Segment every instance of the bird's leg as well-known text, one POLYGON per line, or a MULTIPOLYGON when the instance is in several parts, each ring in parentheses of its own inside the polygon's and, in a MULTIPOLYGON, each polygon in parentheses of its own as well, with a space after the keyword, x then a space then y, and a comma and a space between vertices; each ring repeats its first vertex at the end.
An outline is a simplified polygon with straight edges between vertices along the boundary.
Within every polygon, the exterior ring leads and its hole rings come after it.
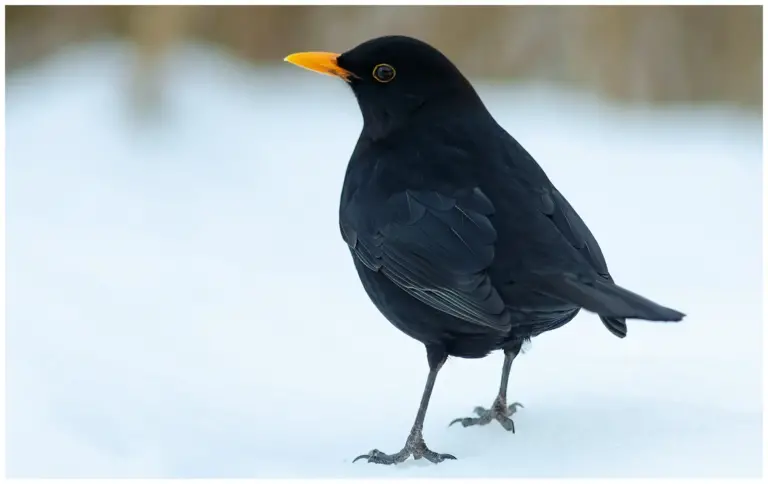
POLYGON ((360 459, 366 459, 370 463, 385 464, 390 465, 404 462, 410 456, 417 460, 423 458, 433 463, 438 463, 448 459, 456 459, 453 455, 437 453, 427 448, 422 435, 423 425, 428 405, 438 372, 448 357, 443 350, 435 350, 427 348, 430 369, 421 400, 416 417, 403 449, 394 454, 386 454, 377 449, 373 450, 366 454, 361 455, 352 460, 355 462, 360 459))
POLYGON ((449 426, 457 423, 461 423, 463 427, 467 427, 477 425, 486 425, 495 419, 508 431, 515 432, 514 422, 510 417, 516 412, 518 407, 524 407, 521 403, 517 402, 507 405, 507 391, 509 376, 513 360, 519 353, 521 346, 517 346, 509 350, 505 350, 505 357, 502 371, 501 382, 498 394, 490 409, 479 406, 473 410, 479 417, 470 417, 458 418, 452 421, 449 426))

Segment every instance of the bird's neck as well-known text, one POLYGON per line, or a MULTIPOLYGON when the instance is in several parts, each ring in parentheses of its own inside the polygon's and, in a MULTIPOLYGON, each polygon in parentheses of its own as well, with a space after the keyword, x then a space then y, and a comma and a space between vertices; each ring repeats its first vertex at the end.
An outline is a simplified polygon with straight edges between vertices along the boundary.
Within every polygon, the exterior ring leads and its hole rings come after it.
POLYGON ((438 123, 450 122, 456 119, 469 118, 480 113, 488 116, 488 112, 479 97, 466 97, 459 99, 446 99, 437 101, 431 100, 427 101, 419 98, 413 97, 400 104, 396 108, 391 106, 372 108, 360 105, 363 121, 362 137, 372 141, 380 141, 397 134, 404 130, 413 129, 421 126, 438 123))

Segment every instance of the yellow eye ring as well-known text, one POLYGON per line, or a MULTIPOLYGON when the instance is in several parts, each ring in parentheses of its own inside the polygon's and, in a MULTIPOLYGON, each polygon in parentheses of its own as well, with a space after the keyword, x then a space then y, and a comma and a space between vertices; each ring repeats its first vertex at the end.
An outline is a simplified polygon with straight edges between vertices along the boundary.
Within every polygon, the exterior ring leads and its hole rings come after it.
POLYGON ((396 77, 396 70, 391 65, 387 64, 377 64, 372 71, 372 75, 377 82, 386 83, 390 82, 396 77))

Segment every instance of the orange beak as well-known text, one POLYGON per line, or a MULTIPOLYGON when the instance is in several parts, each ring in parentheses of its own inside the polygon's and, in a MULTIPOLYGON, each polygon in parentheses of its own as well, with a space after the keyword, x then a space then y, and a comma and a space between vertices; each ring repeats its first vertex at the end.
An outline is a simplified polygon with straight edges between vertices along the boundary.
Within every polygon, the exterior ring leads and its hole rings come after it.
POLYGON ((303 52, 299 53, 295 53, 285 57, 285 61, 306 69, 323 74, 339 77, 347 81, 352 77, 357 77, 356 75, 338 66, 336 59, 338 58, 339 54, 326 52, 303 52))

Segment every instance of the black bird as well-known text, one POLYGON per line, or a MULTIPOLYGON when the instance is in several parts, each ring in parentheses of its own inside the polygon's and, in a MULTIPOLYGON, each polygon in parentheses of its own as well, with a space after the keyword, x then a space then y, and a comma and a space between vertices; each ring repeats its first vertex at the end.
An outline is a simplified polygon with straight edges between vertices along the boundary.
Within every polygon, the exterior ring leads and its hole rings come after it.
POLYGON ((285 60, 302 67, 343 78, 351 88, 362 112, 363 126, 348 165, 340 200, 339 220, 342 237, 347 243, 362 284, 376 307, 397 329, 426 345, 429 372, 417 416, 403 449, 393 455, 374 450, 355 459, 384 464, 400 463, 412 456, 436 463, 456 457, 427 449, 422 434, 424 418, 438 372, 448 357, 481 358, 500 348, 505 354, 499 393, 490 409, 476 408, 477 418, 456 419, 465 427, 498 420, 505 429, 515 431, 511 416, 519 404, 507 405, 506 392, 511 365, 526 340, 567 324, 582 308, 598 315, 607 329, 621 339, 627 335, 626 319, 679 322, 685 314, 662 306, 615 284, 596 240, 577 213, 527 151, 495 121, 468 80, 442 53, 422 41, 404 36, 387 36, 369 40, 342 54, 307 52, 290 55, 285 60))

